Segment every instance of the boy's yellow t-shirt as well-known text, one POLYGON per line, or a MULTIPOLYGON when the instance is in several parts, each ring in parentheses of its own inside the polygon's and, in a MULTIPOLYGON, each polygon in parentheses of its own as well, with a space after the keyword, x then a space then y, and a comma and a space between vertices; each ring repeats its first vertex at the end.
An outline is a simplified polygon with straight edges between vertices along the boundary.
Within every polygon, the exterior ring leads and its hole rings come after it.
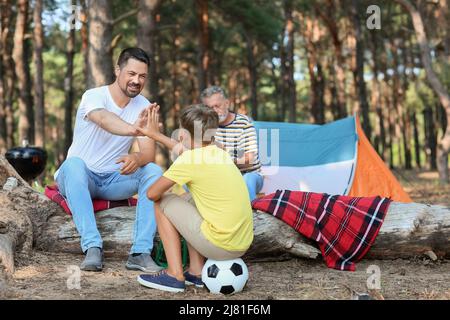
POLYGON ((253 216, 248 191, 242 175, 227 152, 214 145, 189 150, 182 153, 164 174, 165 177, 180 185, 187 185, 199 212, 204 220, 201 226, 201 231, 210 242, 219 247, 229 251, 246 251, 253 241, 253 216))

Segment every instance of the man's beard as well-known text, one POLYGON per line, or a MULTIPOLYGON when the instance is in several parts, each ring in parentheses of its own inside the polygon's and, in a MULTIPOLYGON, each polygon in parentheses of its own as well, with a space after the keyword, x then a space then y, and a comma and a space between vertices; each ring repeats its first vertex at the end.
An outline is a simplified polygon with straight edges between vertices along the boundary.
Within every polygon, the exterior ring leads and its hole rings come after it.
POLYGON ((224 122, 227 118, 228 116, 228 111, 224 114, 218 114, 219 122, 220 123, 224 122))
POLYGON ((141 90, 141 86, 139 85, 138 85, 127 84, 126 88, 122 90, 125 95, 130 98, 133 98, 140 94, 141 90), (135 88, 133 89, 137 89, 133 91, 130 91, 130 87, 135 88))

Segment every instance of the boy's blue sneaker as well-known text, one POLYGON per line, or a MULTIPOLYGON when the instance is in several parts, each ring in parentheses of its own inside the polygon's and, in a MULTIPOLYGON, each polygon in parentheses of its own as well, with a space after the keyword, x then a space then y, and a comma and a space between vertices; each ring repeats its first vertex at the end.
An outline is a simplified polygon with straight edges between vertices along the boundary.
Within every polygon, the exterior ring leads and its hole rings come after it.
POLYGON ((144 274, 137 277, 138 282, 142 285, 151 288, 171 292, 184 292, 185 288, 185 282, 178 280, 174 277, 167 274, 166 270, 154 275, 150 274, 144 274))
POLYGON ((200 275, 200 277, 190 274, 187 270, 185 273, 184 271, 185 283, 187 285, 194 285, 199 288, 203 288, 205 286, 200 275))

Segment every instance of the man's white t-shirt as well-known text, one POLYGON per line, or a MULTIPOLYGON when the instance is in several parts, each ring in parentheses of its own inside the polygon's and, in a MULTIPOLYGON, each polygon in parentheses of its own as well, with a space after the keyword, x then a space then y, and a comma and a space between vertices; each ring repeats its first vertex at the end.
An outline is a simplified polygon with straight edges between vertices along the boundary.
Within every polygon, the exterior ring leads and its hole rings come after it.
MULTIPOLYGON (((115 164, 120 157, 128 154, 134 139, 132 136, 121 136, 112 134, 103 129, 95 123, 89 120, 86 116, 92 111, 98 109, 104 109, 115 114, 128 123, 133 124, 137 119, 142 110, 149 106, 150 102, 145 97, 141 95, 131 98, 129 103, 124 108, 120 108, 114 101, 110 93, 108 85, 88 90, 83 94, 77 113, 76 117, 73 140, 71 147, 69 148, 67 158, 74 157, 79 157, 84 161, 89 169, 95 173, 105 173, 118 171, 123 164, 115 164)), ((54 174, 56 179, 59 170, 54 174)))

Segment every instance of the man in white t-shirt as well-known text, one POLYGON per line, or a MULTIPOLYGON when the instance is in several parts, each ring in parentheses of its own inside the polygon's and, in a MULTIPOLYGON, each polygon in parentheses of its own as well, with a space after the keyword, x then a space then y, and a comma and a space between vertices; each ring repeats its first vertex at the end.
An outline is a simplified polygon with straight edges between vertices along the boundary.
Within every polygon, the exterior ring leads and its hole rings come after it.
POLYGON ((144 50, 137 48, 127 48, 120 55, 115 69, 116 81, 110 85, 87 90, 83 95, 77 112, 72 145, 68 152, 67 158, 55 174, 55 179, 62 194, 66 197, 77 229, 81 236, 81 247, 86 256, 81 266, 81 270, 100 271, 103 267, 102 239, 97 227, 91 199, 96 198, 111 200, 126 199, 138 193, 138 200, 133 243, 126 267, 130 269, 148 272, 156 272, 162 269, 152 259, 150 255, 156 230, 156 224, 154 214, 154 203, 146 197, 146 190, 162 175, 162 171, 155 163, 155 141, 140 135, 136 128, 142 125, 146 118, 148 108, 157 107, 140 94, 148 76, 149 59, 144 50), (139 152, 128 154, 135 137, 138 141, 139 152))

